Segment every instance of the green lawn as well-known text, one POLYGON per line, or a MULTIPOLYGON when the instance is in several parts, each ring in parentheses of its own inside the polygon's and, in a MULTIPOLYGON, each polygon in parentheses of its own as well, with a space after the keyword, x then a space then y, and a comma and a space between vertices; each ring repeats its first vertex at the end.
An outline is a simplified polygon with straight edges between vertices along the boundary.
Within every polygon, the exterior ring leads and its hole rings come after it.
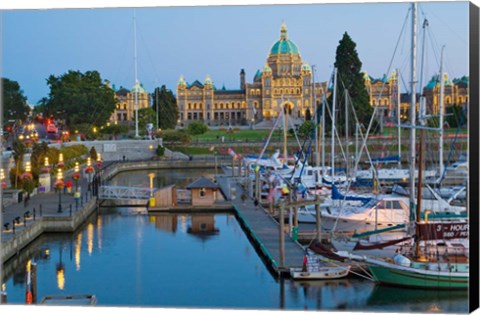
POLYGON ((232 132, 228 132, 227 130, 209 130, 204 134, 197 136, 193 137, 194 141, 209 141, 207 142, 216 141, 220 141, 223 136, 225 141, 262 141, 268 134, 269 130, 232 130, 232 132))

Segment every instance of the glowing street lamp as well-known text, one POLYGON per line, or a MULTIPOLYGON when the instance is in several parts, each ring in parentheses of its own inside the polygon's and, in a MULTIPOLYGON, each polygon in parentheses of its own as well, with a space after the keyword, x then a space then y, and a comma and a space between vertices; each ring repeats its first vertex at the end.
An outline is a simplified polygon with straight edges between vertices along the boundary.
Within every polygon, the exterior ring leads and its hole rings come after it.
POLYGON ((64 166, 64 164, 63 153, 59 153, 58 166, 59 168, 63 168, 64 166))
POLYGON ((44 173, 48 173, 50 172, 49 159, 48 157, 45 157, 44 165, 41 170, 43 174, 44 173))
POLYGON ((5 177, 4 169, 2 167, 0 170, 0 177, 1 185, 2 189, 5 189, 7 185, 6 186, 5 177))
POLYGON ((63 173, 61 168, 58 168, 57 179, 55 183, 55 187, 56 187, 59 193, 59 200, 58 211, 56 212, 60 213, 62 212, 61 197, 61 191, 64 187, 65 185, 63 179, 63 173))
POLYGON ((149 174, 150 182, 150 197, 149 204, 151 207, 155 206, 155 199, 153 195, 153 180, 155 176, 154 172, 149 174))
POLYGON ((75 161, 74 172, 72 176, 72 179, 75 181, 76 187, 75 191, 77 192, 78 190, 78 180, 79 180, 81 176, 80 171, 79 162, 77 161, 76 163, 75 161))

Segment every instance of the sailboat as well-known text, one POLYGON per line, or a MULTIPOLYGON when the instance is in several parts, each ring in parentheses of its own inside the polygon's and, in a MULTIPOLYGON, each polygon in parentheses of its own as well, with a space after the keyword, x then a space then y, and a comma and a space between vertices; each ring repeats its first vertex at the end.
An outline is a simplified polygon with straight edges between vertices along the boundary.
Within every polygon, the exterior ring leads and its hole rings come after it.
MULTIPOLYGON (((415 232, 413 236, 414 244, 414 253, 408 256, 399 254, 394 256, 392 261, 376 258, 365 257, 364 259, 368 264, 368 268, 374 280, 380 284, 417 288, 436 289, 467 289, 469 282, 469 260, 467 256, 459 254, 447 252, 443 254, 425 255, 420 245, 420 241, 439 240, 453 237, 468 238, 468 222, 443 222, 433 223, 420 219, 422 178, 422 163, 419 163, 419 172, 418 191, 417 206, 414 205, 414 182, 410 186, 410 210, 416 209, 415 221, 412 222, 415 232)), ((410 135, 411 140, 410 147, 411 178, 413 178, 415 167, 415 119, 416 114, 415 89, 416 80, 415 75, 416 59, 415 61, 417 10, 416 3, 412 3, 412 10, 412 101, 410 111, 411 126, 410 135)), ((420 128, 420 148, 423 144, 423 130, 420 128)), ((423 149, 420 149, 418 161, 422 161, 423 149)))

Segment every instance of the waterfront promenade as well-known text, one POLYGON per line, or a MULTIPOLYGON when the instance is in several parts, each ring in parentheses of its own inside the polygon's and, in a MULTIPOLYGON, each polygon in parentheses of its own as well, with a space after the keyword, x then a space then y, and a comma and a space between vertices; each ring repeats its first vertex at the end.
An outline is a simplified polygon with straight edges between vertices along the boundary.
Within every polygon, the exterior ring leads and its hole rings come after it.
MULTIPOLYGON (((92 191, 88 189, 88 178, 83 173, 81 178, 78 182, 78 187, 81 197, 77 202, 74 197, 75 183, 72 187, 71 193, 66 193, 66 190, 62 190, 60 199, 61 203, 61 213, 59 210, 59 193, 54 190, 46 193, 38 193, 30 197, 30 199, 25 205, 24 201, 5 206, 2 215, 2 256, 3 262, 11 258, 26 246, 42 234, 46 232, 72 232, 81 225, 96 208, 96 197, 94 197, 92 191), (8 224, 8 229, 4 226, 8 224)), ((64 181, 72 180, 73 169, 65 172, 64 181)), ((52 175, 52 183, 56 180, 52 175)))

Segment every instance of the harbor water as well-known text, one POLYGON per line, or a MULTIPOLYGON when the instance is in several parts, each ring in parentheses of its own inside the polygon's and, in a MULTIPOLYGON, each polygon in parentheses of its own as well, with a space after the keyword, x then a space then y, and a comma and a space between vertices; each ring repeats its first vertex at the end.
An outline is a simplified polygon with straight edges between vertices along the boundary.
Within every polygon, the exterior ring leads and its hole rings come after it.
MULTIPOLYGON (((98 306, 179 307, 236 309, 266 309, 366 311, 468 313, 468 292, 457 292, 410 290, 377 286, 369 280, 355 276, 340 280, 299 282, 288 279, 279 279, 271 273, 245 234, 233 213, 144 214, 131 208, 105 208, 98 211, 83 227, 73 234, 48 234, 41 237, 17 257, 7 262, 5 268, 8 299, 10 304, 25 304, 26 264, 29 259, 37 262, 37 283, 38 301, 44 296, 62 294, 96 294, 98 306)), ((174 172, 170 171, 156 171, 156 178, 171 178, 181 187, 206 171, 184 171, 174 172)), ((148 171, 121 174, 112 181, 148 187, 148 171)), ((170 184, 159 181, 160 185, 170 184)))

